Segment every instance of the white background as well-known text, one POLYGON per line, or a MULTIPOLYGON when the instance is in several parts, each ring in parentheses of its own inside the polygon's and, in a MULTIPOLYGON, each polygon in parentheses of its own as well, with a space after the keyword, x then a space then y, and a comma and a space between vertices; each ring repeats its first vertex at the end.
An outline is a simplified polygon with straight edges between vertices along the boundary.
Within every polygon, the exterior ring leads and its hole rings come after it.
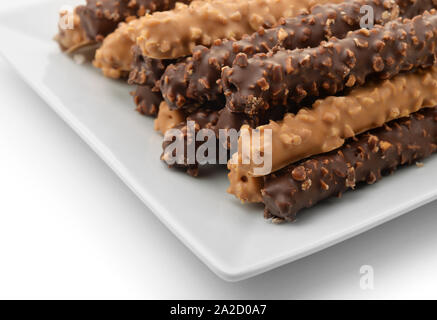
MULTIPOLYGON (((91 150, 51 110, 17 75, 0 57, 0 298, 68 298, 223 299, 251 299, 388 298, 437 298, 437 203, 433 203, 353 239, 314 255, 252 279, 237 283, 228 283, 219 279, 173 236, 91 150), (375 290, 361 290, 359 268, 363 265, 372 265, 375 273, 375 290)), ((10 7, 8 1, 1 1, 0 11, 10 7)), ((27 0, 16 0, 14 5, 20 5, 27 0)))

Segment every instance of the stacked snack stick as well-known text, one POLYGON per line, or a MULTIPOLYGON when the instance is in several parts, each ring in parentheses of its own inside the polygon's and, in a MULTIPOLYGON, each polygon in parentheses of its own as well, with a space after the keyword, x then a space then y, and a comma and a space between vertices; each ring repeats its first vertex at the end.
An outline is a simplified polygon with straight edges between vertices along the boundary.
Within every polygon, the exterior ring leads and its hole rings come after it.
POLYGON ((223 88, 220 81, 222 68, 226 66, 231 66, 238 53, 244 53, 249 57, 259 53, 265 53, 277 46, 290 49, 313 47, 319 45, 321 41, 327 40, 331 37, 344 38, 349 31, 359 29, 363 14, 360 9, 364 6, 372 6, 374 23, 384 25, 387 21, 396 19, 400 11, 403 18, 411 18, 435 6, 435 0, 425 0, 421 1, 409 0, 386 1, 382 0, 360 0, 335 4, 330 3, 313 7, 310 12, 293 18, 281 19, 275 27, 267 30, 261 29, 257 32, 238 41, 234 40, 218 40, 209 48, 202 46, 198 46, 193 49, 193 55, 177 65, 169 67, 164 74, 161 87, 164 98, 171 108, 191 108, 208 104, 224 104, 223 88))
MULTIPOLYGON (((308 87, 312 89, 311 94, 305 94, 305 98, 313 98, 320 95, 316 84, 328 90, 331 86, 325 86, 326 81, 336 81, 332 95, 347 86, 363 85, 370 74, 384 79, 392 77, 403 71, 409 71, 416 67, 427 68, 434 64, 437 34, 434 32, 437 16, 434 11, 411 19, 400 19, 389 22, 383 26, 379 25, 370 30, 364 29, 348 33, 344 39, 333 38, 317 47, 311 48, 292 50, 279 49, 278 53, 259 54, 248 60, 246 53, 238 53, 235 58, 234 67, 223 71, 224 79, 239 79, 246 85, 242 91, 246 94, 248 103, 240 108, 236 107, 232 98, 240 93, 241 86, 234 86, 236 81, 226 85, 234 90, 229 105, 219 113, 219 118, 215 129, 239 129, 243 123, 255 128, 272 120, 283 119, 285 112, 296 112, 304 105, 312 105, 306 101, 302 104, 301 97, 295 101, 283 98, 286 96, 290 97, 293 91, 289 84, 300 86, 308 82, 308 87), (293 57, 308 57, 308 61, 300 64, 298 59, 286 58, 284 67, 274 59, 268 63, 263 62, 279 53, 286 53, 293 57), (267 92, 271 94, 265 103, 261 103, 262 95, 267 92), (287 75, 287 65, 288 61, 294 70, 287 75), (246 68, 253 61, 262 61, 255 63, 256 67, 246 68), (260 74, 261 81, 251 81, 260 74), (264 89, 259 89, 261 83, 264 89)), ((169 67, 163 77, 163 83, 167 73, 176 69, 169 67)), ((184 78, 195 78, 194 74, 188 73, 184 78)), ((248 198, 243 195, 242 199, 248 201, 254 201, 248 198)), ((260 198, 258 191, 256 198, 260 198)), ((161 83, 162 88, 166 85, 161 83)))
POLYGON ((302 209, 311 207, 322 201, 331 197, 339 197, 349 189, 354 189, 361 183, 373 184, 382 178, 383 174, 391 174, 400 166, 413 164, 420 160, 429 156, 437 151, 437 109, 435 107, 415 113, 408 117, 390 122, 377 129, 360 135, 350 140, 341 148, 326 154, 317 155, 299 163, 291 165, 275 173, 264 177, 262 193, 262 200, 265 205, 265 218, 272 218, 274 222, 294 221, 298 212, 302 209))
POLYGON ((362 87, 354 88, 347 96, 337 97, 333 96, 315 102, 311 109, 303 108, 296 114, 287 114, 282 121, 270 123, 257 128, 261 136, 266 132, 271 132, 272 136, 271 145, 253 145, 250 140, 244 140, 240 139, 238 152, 234 154, 228 165, 230 172, 229 177, 231 184, 228 191, 244 202, 261 202, 262 176, 269 173, 257 174, 257 170, 260 166, 252 161, 248 163, 244 161, 242 150, 251 150, 250 155, 271 150, 272 158, 272 167, 270 171, 274 172, 305 158, 331 151, 342 146, 347 139, 371 129, 377 128, 392 120, 407 116, 423 108, 428 108, 437 105, 437 68, 433 68, 405 74, 401 74, 390 80, 384 80, 380 82, 371 82, 362 87))
POLYGON ((81 19, 81 24, 89 39, 101 41, 109 34, 115 30, 120 22, 128 21, 156 11, 163 11, 173 9, 177 1, 187 3, 191 0, 113 0, 87 0, 86 5, 80 6, 76 9, 81 19))
POLYGON ((281 19, 275 27, 268 29, 261 29, 251 35, 246 35, 240 40, 218 40, 209 48, 202 46, 194 47, 193 55, 182 62, 168 68, 164 74, 161 86, 163 96, 170 107, 187 109, 203 105, 211 102, 224 105, 224 96, 220 82, 222 67, 231 66, 238 53, 245 53, 248 58, 258 53, 265 53, 277 46, 290 49, 313 47, 318 46, 323 40, 327 40, 331 37, 344 38, 348 32, 359 29, 363 15, 359 10, 366 5, 373 7, 374 24, 383 24, 398 17, 399 8, 394 0, 358 0, 336 4, 318 5, 312 8, 310 13, 305 13, 295 17, 281 19))
POLYGON ((139 47, 135 46, 133 50, 133 62, 129 80, 130 83, 139 85, 134 93, 134 100, 138 110, 143 114, 156 116, 160 102, 162 101, 161 90, 171 108, 175 108, 174 97, 178 98, 178 106, 195 100, 195 104, 208 108, 207 104, 224 104, 224 97, 220 86, 215 83, 220 79, 222 66, 231 64, 238 50, 246 52, 265 52, 277 45, 283 44, 290 48, 312 46, 317 45, 324 39, 331 36, 343 37, 348 31, 358 29, 362 15, 359 9, 364 5, 372 5, 374 9, 375 23, 383 23, 398 17, 399 7, 391 0, 359 0, 351 2, 346 2, 339 5, 329 4, 315 7, 311 10, 311 14, 306 13, 294 18, 280 19, 276 28, 265 30, 261 28, 251 37, 246 36, 241 41, 233 40, 216 40, 210 50, 205 46, 198 46, 194 48, 192 55, 176 66, 170 65, 178 61, 173 59, 156 59, 143 55, 139 47), (157 82, 161 77, 166 69, 162 88, 157 82), (291 33, 296 34, 294 38, 291 33), (203 95, 207 99, 202 99, 203 95))
MULTIPOLYGON (((120 25, 118 29, 106 37, 101 47, 97 53, 94 65, 103 70, 104 74, 110 77, 119 77, 125 75, 130 71, 133 58, 131 49, 135 44, 139 46, 144 56, 159 59, 174 59, 190 55, 195 45, 200 44, 210 46, 215 39, 232 38, 240 38, 245 34, 254 32, 263 25, 273 25, 282 17, 294 16, 302 9, 308 10, 317 0, 195 0, 188 5, 176 2, 175 9, 161 12, 156 12, 120 25)), ((344 0, 319 0, 317 2, 341 2, 344 0)))
POLYGON ((92 42, 87 36, 84 30, 81 25, 81 21, 76 9, 71 15, 68 11, 63 11, 59 13, 58 33, 55 37, 55 39, 58 43, 62 51, 68 53, 72 53, 78 50, 83 47, 91 44, 92 42), (68 29, 65 25, 69 22, 68 19, 72 19, 72 27, 68 29))
POLYGON ((180 6, 173 10, 164 12, 160 12, 139 20, 139 34, 137 42, 145 56, 160 59, 172 59, 190 55, 195 46, 201 44, 210 47, 215 39, 228 39, 232 38, 239 39, 245 34, 249 34, 266 25, 272 26, 282 17, 289 17, 297 15, 301 9, 307 10, 317 3, 333 3, 344 2, 340 0, 212 0, 196 1, 191 2, 189 6, 180 6))
POLYGON ((364 183, 374 183, 403 165, 412 164, 437 151, 437 10, 437 0, 333 0, 194 0, 189 5, 166 1, 90 1, 74 11, 74 30, 60 30, 58 40, 63 50, 70 52, 88 43, 104 41, 96 54, 94 64, 109 78, 129 77, 129 83, 139 85, 134 95, 139 112, 157 117, 154 128, 165 135, 161 159, 167 162, 180 155, 170 147, 176 139, 182 139, 184 145, 183 162, 171 165, 184 168, 190 175, 197 175, 199 163, 188 150, 206 150, 196 134, 204 133, 208 140, 217 138, 219 129, 242 129, 237 152, 230 157, 228 141, 223 147, 228 163, 230 186, 228 191, 243 202, 257 202, 265 204, 265 218, 273 218, 275 222, 294 221, 298 212, 330 197, 337 196, 364 183), (361 30, 362 6, 372 6, 376 25, 361 30), (270 157, 270 167, 250 157, 270 157), (147 13, 174 8, 166 12, 147 13))
POLYGON ((190 149, 197 150, 203 143, 195 138, 202 130, 214 130, 218 119, 218 114, 217 110, 204 109, 200 109, 188 115, 184 115, 182 111, 176 110, 176 111, 168 109, 165 102, 163 102, 164 108, 160 110, 160 114, 163 114, 171 117, 164 122, 160 116, 155 120, 155 128, 165 133, 165 138, 163 144, 164 151, 160 158, 171 167, 184 169, 190 176, 197 176, 199 167, 198 159, 190 157, 189 152, 190 149), (170 159, 175 159, 176 155, 175 150, 170 151, 168 147, 176 140, 174 139, 179 139, 184 145, 183 161, 179 161, 176 163, 170 163, 170 159), (172 128, 173 120, 179 117, 183 118, 184 120, 172 128), (168 129, 174 129, 183 136, 178 137, 170 134, 173 131, 168 129), (189 131, 189 124, 191 121, 194 125, 193 131, 189 131))
POLYGON ((237 55, 232 68, 224 68, 223 73, 223 83, 227 100, 227 107, 233 112, 241 112, 252 117, 259 117, 268 109, 279 107, 286 108, 289 104, 294 102, 299 103, 309 96, 314 97, 337 94, 347 88, 364 84, 369 76, 373 76, 383 79, 388 79, 401 72, 410 71, 418 67, 426 68, 433 65, 437 49, 437 15, 435 10, 409 20, 397 20, 390 22, 383 26, 375 26, 372 30, 362 29, 350 33, 343 39, 332 39, 328 42, 321 43, 320 47, 295 50, 278 49, 267 54, 260 54, 248 59, 247 55, 243 53, 237 55))
MULTIPOLYGON (((151 12, 171 9, 176 5, 176 0, 87 0, 85 5, 81 5, 75 8, 73 13, 73 28, 69 29, 60 28, 56 39, 59 43, 63 51, 70 53, 74 53, 87 47, 93 56, 98 44, 102 42, 106 36, 110 34, 118 27, 119 23, 132 20, 151 12)), ((64 21, 70 13, 66 11, 61 13, 60 18, 60 23, 64 21)), ((188 2, 191 0, 178 0, 178 2, 188 2)))

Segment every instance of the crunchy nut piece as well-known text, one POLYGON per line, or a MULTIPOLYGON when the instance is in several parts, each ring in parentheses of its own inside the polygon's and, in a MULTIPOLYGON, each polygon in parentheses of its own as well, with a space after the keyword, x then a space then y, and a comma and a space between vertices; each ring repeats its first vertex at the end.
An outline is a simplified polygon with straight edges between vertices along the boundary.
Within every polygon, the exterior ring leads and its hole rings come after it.
POLYGON ((424 166, 424 163, 422 162, 418 162, 420 161, 416 162, 416 166, 420 168, 424 166))
MULTIPOLYGON (((299 115, 302 111, 298 112, 296 116, 292 114, 287 114, 282 121, 274 122, 257 128, 261 133, 261 138, 265 130, 272 129, 272 173, 290 164, 313 155, 331 151, 342 146, 346 139, 371 129, 382 126, 387 122, 413 113, 420 109, 432 107, 437 104, 437 92, 432 81, 423 81, 427 78, 437 80, 437 67, 428 69, 406 74, 401 74, 390 80, 369 83, 363 87, 353 88, 347 97, 330 97, 315 102, 312 109, 308 110, 304 109, 304 114, 313 116, 317 121, 310 122, 300 119, 299 115), (302 144, 290 144, 281 137, 297 134, 301 134, 303 130, 311 133, 302 144), (326 113, 336 115, 335 120, 331 122, 326 122, 326 113), (351 115, 349 111, 351 107, 360 109, 351 115), (394 105, 399 109, 398 113, 390 112, 394 105), (420 95, 415 94, 420 91, 420 95)), ((253 163, 242 165, 241 150, 244 150, 240 139, 239 151, 233 155, 233 161, 227 165, 231 171, 236 170, 242 175, 248 176, 248 180, 258 180, 263 178, 256 178, 253 170, 258 166, 253 163)), ((383 143, 379 148, 375 140, 369 139, 375 151, 385 147, 383 143)), ((240 187, 232 186, 232 190, 239 190, 240 187)), ((250 198, 257 198, 257 196, 246 196, 250 198)), ((244 146, 245 149, 253 146, 244 146)), ((231 181, 232 184, 239 181, 231 181)))
POLYGON ((334 3, 343 2, 343 0, 214 0, 200 1, 196 0, 187 5, 179 5, 173 10, 155 13, 139 19, 138 25, 139 35, 137 41, 145 56, 160 59, 173 59, 189 55, 194 47, 201 44, 209 47, 215 39, 231 38, 239 39, 245 34, 251 34, 264 25, 274 25, 282 17, 288 17, 297 15, 301 9, 308 9, 316 3, 334 3), (193 28, 203 31, 201 38, 198 32, 192 32, 193 28))
MULTIPOLYGON (((403 164, 415 164, 419 167, 423 165, 420 160, 429 156, 437 150, 437 107, 416 112, 409 117, 396 120, 382 127, 363 134, 349 141, 339 149, 326 154, 314 156, 297 165, 291 165, 264 178, 261 194, 262 200, 265 205, 264 216, 274 219, 283 219, 287 221, 294 221, 298 212, 302 209, 311 207, 325 199, 339 195, 350 189, 354 189, 360 183, 372 184, 381 179, 384 173, 389 174, 403 164), (294 177, 297 171, 306 173, 304 183, 294 177), (374 141, 379 141, 379 150, 374 152, 374 141), (311 187, 304 185, 306 181, 312 181, 311 187), (399 148, 390 147, 395 145, 399 148)), ((248 180, 246 184, 255 183, 248 180)))
POLYGON ((386 141, 380 141, 379 144, 379 146, 383 152, 386 152, 389 148, 393 146, 390 142, 386 141))

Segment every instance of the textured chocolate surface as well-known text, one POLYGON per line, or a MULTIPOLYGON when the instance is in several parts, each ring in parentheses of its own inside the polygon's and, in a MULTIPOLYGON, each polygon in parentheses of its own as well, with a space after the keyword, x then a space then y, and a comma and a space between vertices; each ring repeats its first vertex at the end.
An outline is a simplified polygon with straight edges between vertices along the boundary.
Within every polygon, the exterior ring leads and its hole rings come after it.
POLYGON ((153 91, 153 90, 150 86, 144 85, 145 86, 138 85, 136 89, 132 94, 134 98, 134 101, 136 105, 136 110, 140 113, 144 115, 155 117, 158 115, 159 107, 162 101, 162 97, 160 92, 153 91))
POLYGON ((191 2, 188 6, 177 4, 173 10, 157 12, 149 16, 140 18, 137 27, 142 31, 138 34, 137 43, 141 48, 145 56, 161 59, 173 59, 191 55, 193 48, 197 45, 211 46, 216 39, 239 39, 246 34, 251 34, 264 26, 272 26, 278 22, 281 17, 292 17, 297 15, 303 10, 307 10, 317 3, 339 3, 345 0, 201 0, 191 2))
POLYGON ((175 62, 177 60, 167 60, 155 59, 143 56, 138 46, 134 46, 132 49, 133 56, 132 69, 129 75, 128 84, 137 84, 139 85, 134 96, 134 101, 137 106, 137 109, 140 113, 151 116, 156 116, 159 109, 159 105, 163 100, 160 88, 160 81, 159 81, 167 66, 175 62))
POLYGON ((276 217, 290 221, 295 220, 297 214, 301 209, 311 207, 323 200, 335 196, 340 197, 342 193, 350 189, 354 189, 360 183, 372 184, 381 179, 383 175, 391 173, 402 165, 412 164, 434 153, 437 149, 437 110, 433 108, 415 113, 409 117, 393 121, 380 128, 361 135, 351 140, 341 148, 332 152, 312 157, 300 163, 292 165, 264 178, 264 186, 262 193, 266 217, 276 217))
POLYGON ((94 40, 101 41, 107 35, 115 30, 120 22, 124 21, 127 19, 143 16, 147 13, 172 9, 175 5, 176 2, 184 2, 188 4, 189 0, 119 0, 88 0, 85 6, 79 6, 77 11, 80 16, 82 25, 88 37, 94 40))
POLYGON ((400 20, 392 21, 383 26, 375 26, 372 30, 362 29, 349 33, 347 37, 341 40, 334 38, 314 48, 290 50, 278 49, 266 54, 258 54, 249 59, 245 53, 238 53, 232 68, 224 67, 222 77, 228 108, 234 112, 243 112, 252 117, 256 117, 258 113, 276 106, 286 107, 290 102, 300 102, 309 96, 334 95, 346 88, 364 84, 369 76, 388 79, 403 71, 410 71, 417 67, 431 67, 435 61, 437 37, 437 15, 434 9, 431 13, 427 12, 410 20, 400 20))
POLYGON ((62 51, 67 53, 72 54, 84 48, 92 46, 93 42, 87 37, 81 25, 79 16, 77 13, 78 8, 76 8, 72 15, 73 29, 66 29, 61 27, 61 23, 65 19, 69 17, 69 11, 63 11, 59 13, 58 33, 55 37, 55 39, 58 43, 62 51))
MULTIPOLYGON (((289 165, 318 154, 322 154, 339 148, 345 143, 347 139, 381 126, 387 122, 407 116, 424 108, 430 108, 437 105, 437 71, 436 66, 425 70, 421 69, 411 73, 402 73, 390 80, 376 81, 370 81, 364 86, 354 88, 345 96, 332 96, 318 100, 309 108, 302 108, 299 112, 286 114, 282 120, 277 122, 272 121, 268 124, 256 128, 262 139, 265 133, 271 136, 271 143, 261 146, 246 139, 240 139, 238 151, 233 154, 233 161, 228 164, 230 185, 228 191, 243 201, 256 202, 261 202, 261 190, 254 187, 260 183, 254 180, 263 179, 259 176, 275 172, 289 165), (249 154, 272 152, 271 170, 255 172, 261 166, 253 161, 244 161, 244 150, 248 150, 249 154)), ((247 128, 251 133, 254 129, 247 128)))
POLYGON ((406 18, 412 18, 423 13, 424 11, 428 10, 428 11, 432 9, 437 7, 437 1, 435 0, 396 0, 400 8, 401 16, 405 17, 406 18))
POLYGON ((360 21, 363 15, 359 9, 364 5, 370 5, 374 10, 374 24, 383 24, 398 17, 400 7, 392 0, 359 0, 339 4, 316 5, 309 13, 302 14, 296 17, 281 19, 276 27, 269 29, 263 29, 238 41, 234 40, 217 40, 211 48, 200 46, 194 47, 193 56, 178 64, 167 69, 163 77, 161 86, 164 98, 170 108, 191 108, 202 105, 207 102, 214 101, 218 104, 224 104, 223 90, 220 82, 222 67, 231 65, 238 53, 244 52, 249 58, 255 54, 267 52, 277 45, 287 49, 314 47, 333 36, 343 39, 349 31, 360 29, 360 21))
MULTIPOLYGON (((182 136, 178 137, 182 142, 183 139, 185 147, 184 162, 168 166, 170 167, 185 170, 190 176, 197 176, 199 172, 199 164, 196 158, 191 162, 187 155, 187 151, 193 144, 196 151, 204 142, 196 140, 195 136, 191 136, 189 131, 187 129, 187 121, 191 121, 195 122, 195 130, 194 134, 196 134, 203 129, 214 129, 218 119, 218 110, 200 109, 186 116, 188 118, 173 129, 181 130, 182 136)), ((168 141, 163 141, 163 154, 161 155, 161 159, 168 164, 167 160, 170 156, 167 152, 167 147, 177 139, 173 136, 173 140, 167 139, 168 141)))

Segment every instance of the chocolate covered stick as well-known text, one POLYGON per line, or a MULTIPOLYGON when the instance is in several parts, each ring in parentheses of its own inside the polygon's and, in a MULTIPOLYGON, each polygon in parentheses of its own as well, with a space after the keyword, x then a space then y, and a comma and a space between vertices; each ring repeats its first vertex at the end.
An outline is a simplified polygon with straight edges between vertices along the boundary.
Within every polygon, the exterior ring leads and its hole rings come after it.
POLYGON ((171 64, 177 62, 177 60, 157 59, 143 56, 139 47, 134 45, 132 49, 133 57, 133 61, 131 66, 131 70, 128 81, 129 84, 139 84, 134 94, 134 101, 137 106, 137 110, 144 115, 152 116, 156 116, 159 110, 159 106, 163 99, 160 88, 160 79, 166 68, 171 64))
POLYGON ((131 92, 132 97, 133 95, 135 106, 136 104, 136 109, 140 114, 148 116, 155 117, 158 115, 160 105, 162 102, 162 96, 160 91, 156 91, 151 87, 147 85, 138 85, 135 91, 131 92))
POLYGON ((140 47, 144 56, 159 59, 173 59, 190 55, 195 44, 211 45, 215 40, 223 38, 241 38, 243 34, 252 33, 265 24, 270 25, 276 23, 281 16, 293 16, 298 14, 300 9, 307 9, 317 2, 344 2, 342 0, 217 0, 195 0, 189 6, 177 2, 173 10, 158 12, 125 23, 121 23, 116 30, 105 38, 100 49, 96 53, 94 64, 95 67, 102 69, 104 75, 113 78, 125 77, 130 71, 133 58, 131 48, 137 43, 140 47), (153 51, 157 54, 150 54, 145 48, 153 51))
POLYGON ((81 23, 89 39, 101 41, 109 34, 113 32, 117 27, 119 23, 133 18, 140 17, 152 12, 168 10, 174 8, 176 2, 183 2, 187 3, 191 0, 105 0, 88 0, 85 6, 79 6, 77 11, 81 19, 81 23))
POLYGON ((131 84, 147 85, 153 88, 157 88, 158 92, 160 84, 159 82, 161 77, 168 65, 177 62, 177 60, 167 60, 155 59, 143 56, 138 46, 133 46, 132 49, 133 59, 131 67, 132 67, 132 71, 130 73, 128 82, 131 84))
POLYGON ((106 37, 105 38, 100 48, 96 52, 95 58, 93 64, 95 67, 101 69, 104 76, 115 79, 120 78, 127 78, 129 74, 133 60, 133 55, 132 48, 134 45, 134 41, 131 37, 135 38, 135 29, 134 27, 137 20, 134 20, 128 23, 120 23, 117 29, 106 37))
POLYGON ((154 122, 154 129, 159 132, 163 135, 169 130, 174 128, 181 124, 181 123, 186 121, 187 115, 181 110, 171 110, 168 106, 164 100, 159 107, 159 111, 157 117, 154 122))
POLYGON ((245 34, 250 34, 256 31, 261 27, 267 25, 272 26, 282 17, 297 16, 301 10, 307 10, 317 3, 336 3, 343 2, 343 0, 209 0, 199 1, 192 1, 188 6, 178 6, 173 10, 158 12, 146 17, 139 19, 138 29, 140 31, 137 43, 142 49, 143 55, 159 59, 172 59, 190 55, 194 47, 199 44, 209 46, 217 39, 235 38, 239 39, 245 34))
POLYGON ((249 59, 245 53, 238 54, 232 68, 224 67, 222 77, 224 89, 227 96, 227 107, 234 112, 243 112, 251 116, 256 117, 258 113, 273 107, 280 106, 286 107, 290 102, 300 102, 308 96, 334 95, 346 88, 364 84, 369 75, 384 79, 388 79, 403 71, 409 71, 417 67, 425 68, 434 65, 437 48, 437 14, 434 10, 430 13, 427 12, 410 20, 398 20, 390 22, 383 26, 375 26, 372 30, 363 29, 349 33, 346 38, 339 40, 335 38, 322 44, 316 48, 289 50, 281 49, 265 54, 259 54, 249 59))
MULTIPOLYGON (((98 49, 93 63, 95 67, 101 69, 104 75, 111 78, 122 78, 127 77, 132 69, 132 64, 134 60, 134 52, 132 48, 135 46, 136 40, 142 26, 141 19, 145 19, 149 17, 143 17, 136 19, 127 19, 126 22, 121 22, 116 29, 105 37, 99 51, 98 49)), ((182 2, 188 2, 192 0, 188 0, 186 1, 172 2, 174 7, 185 6, 182 2)), ((135 3, 135 1, 130 1, 130 3, 135 3)))
POLYGON ((142 55, 138 46, 132 47, 133 61, 131 67, 132 69, 129 75, 128 84, 138 84, 137 90, 133 93, 134 101, 137 106, 137 110, 142 114, 150 116, 156 116, 158 112, 160 103, 163 101, 162 95, 160 89, 160 85, 159 81, 167 66, 170 64, 175 62, 175 60, 163 60, 146 57, 142 55))
POLYGON ((413 18, 413 17, 421 14, 425 11, 428 10, 428 11, 432 9, 437 7, 437 1, 435 0, 396 0, 399 5, 401 14, 401 16, 408 18, 413 18))
POLYGON ((59 43, 61 50, 67 53, 73 53, 85 47, 90 46, 94 43, 92 40, 88 38, 80 22, 81 22, 80 17, 77 13, 77 8, 71 13, 67 11, 60 12, 59 17, 58 29, 59 33, 55 36, 55 40, 59 43), (68 28, 67 24, 69 19, 72 19, 72 28, 68 28))
POLYGON ((223 105, 224 99, 222 87, 219 82, 221 75, 222 67, 231 65, 238 53, 244 52, 249 57, 258 53, 267 52, 277 45, 287 49, 314 47, 333 36, 343 39, 349 31, 360 29, 360 22, 363 16, 360 10, 364 5, 372 6, 375 24, 384 24, 388 21, 396 19, 399 13, 399 8, 394 0, 357 0, 336 4, 318 5, 312 8, 310 13, 305 13, 295 17, 281 19, 276 27, 269 29, 262 29, 257 32, 238 41, 234 40, 216 40, 211 48, 200 46, 194 47, 193 56, 178 64, 167 68, 162 80, 161 90, 168 105, 172 108, 192 108, 213 101, 223 105))
POLYGON ((280 171, 265 177, 262 192, 262 199, 265 205, 265 211, 266 217, 274 217, 290 221, 295 220, 297 213, 302 209, 311 207, 325 199, 340 195, 350 189, 354 189, 359 183, 365 183, 372 184, 381 179, 384 174, 392 173, 400 166, 410 164, 429 156, 437 150, 437 111, 435 107, 413 114, 409 117, 393 121, 375 130, 362 134, 356 138, 350 140, 341 148, 332 152, 312 157, 300 163, 286 167, 280 171))
POLYGON ((260 176, 268 174, 263 172, 259 173, 261 166, 253 161, 243 162, 243 150, 250 150, 250 154, 257 154, 261 152, 272 152, 271 173, 291 164, 311 156, 332 151, 342 146, 346 139, 380 126, 389 121, 414 113, 420 109, 437 105, 437 69, 434 67, 427 70, 420 70, 414 73, 401 74, 390 80, 375 82, 369 82, 365 86, 352 89, 348 96, 340 97, 332 96, 315 102, 311 109, 303 108, 296 114, 287 114, 282 121, 274 122, 258 127, 262 138, 266 132, 272 134, 271 145, 262 146, 240 139, 238 152, 233 155, 232 162, 228 163, 230 184, 229 192, 235 195, 243 201, 254 202, 262 201, 259 188, 260 176))
MULTIPOLYGON (((194 150, 198 150, 199 147, 203 142, 196 140, 196 136, 202 129, 210 129, 214 130, 218 117, 218 113, 216 110, 200 109, 186 116, 186 120, 171 129, 177 129, 182 136, 173 137, 175 136, 168 137, 173 133, 167 130, 163 144, 163 152, 161 159, 172 168, 177 168, 185 170, 190 176, 198 176, 199 163, 197 159, 190 159, 188 156, 188 151, 191 145, 194 150), (168 147, 177 139, 184 144, 184 152, 182 161, 180 163, 170 164, 170 159, 175 157, 175 154, 171 154, 168 147), (188 121, 194 122, 194 126, 193 131, 188 130, 188 121)), ((168 126, 170 122, 163 123, 163 122, 158 123, 159 117, 155 123, 155 128, 159 130, 164 126, 168 126)), ((172 116, 175 115, 174 112, 182 112, 179 110, 173 110, 172 116)), ((179 115, 174 118, 176 118, 181 115, 179 115)))

